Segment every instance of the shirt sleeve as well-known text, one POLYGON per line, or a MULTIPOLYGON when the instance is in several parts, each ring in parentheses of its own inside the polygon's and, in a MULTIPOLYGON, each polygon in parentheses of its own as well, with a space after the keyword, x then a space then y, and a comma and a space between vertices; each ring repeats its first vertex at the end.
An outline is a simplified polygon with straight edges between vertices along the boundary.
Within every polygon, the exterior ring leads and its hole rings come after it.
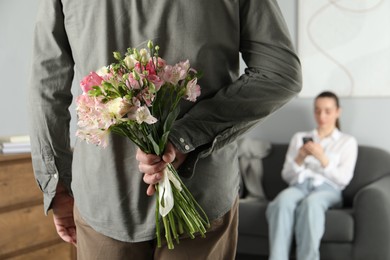
POLYGON ((296 133, 291 139, 286 155, 286 156, 282 171, 282 177, 287 183, 291 185, 292 184, 298 182, 304 178, 305 178, 305 168, 303 164, 302 165, 298 165, 295 161, 296 156, 300 146, 301 146, 300 140, 302 135, 300 133, 296 133))
POLYGON ((175 122, 170 135, 170 139, 179 150, 185 153, 191 152, 200 147, 206 147, 205 155, 235 139, 264 118, 284 105, 301 90, 301 70, 299 60, 293 49, 288 30, 276 1, 268 0, 263 1, 253 0, 242 0, 240 4, 240 51, 247 66, 245 73, 236 81, 226 86, 221 86, 220 90, 212 97, 203 99, 196 103, 190 111, 182 118, 175 122))
POLYGON ((68 109, 72 101, 71 87, 74 73, 73 68, 74 64, 64 25, 64 17, 60 0, 47 0, 41 2, 35 26, 33 48, 31 78, 29 93, 30 132, 32 151, 32 159, 35 177, 38 185, 44 194, 44 209, 46 214, 50 206, 55 193, 59 180, 70 192, 72 154, 70 144, 69 130, 70 114, 68 109))
POLYGON ((340 150, 339 154, 336 156, 329 155, 329 164, 322 170, 322 174, 328 179, 339 186, 343 187, 347 186, 350 182, 353 176, 354 171, 357 158, 358 150, 358 145, 356 139, 353 137, 349 137, 345 142, 340 150))

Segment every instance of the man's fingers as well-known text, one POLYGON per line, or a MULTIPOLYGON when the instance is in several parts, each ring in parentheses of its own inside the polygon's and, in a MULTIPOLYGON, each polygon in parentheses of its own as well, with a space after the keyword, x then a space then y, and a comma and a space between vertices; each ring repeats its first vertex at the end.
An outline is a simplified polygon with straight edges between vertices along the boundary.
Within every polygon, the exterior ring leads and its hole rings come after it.
POLYGON ((77 241, 76 231, 76 227, 74 226, 70 226, 58 223, 59 222, 55 220, 54 222, 57 233, 60 237, 62 239, 66 242, 76 245, 77 241))
POLYGON ((150 174, 144 174, 143 179, 144 182, 151 185, 157 184, 162 178, 163 177, 163 173, 161 172, 156 172, 158 173, 150 174))
POLYGON ((169 142, 168 142, 164 153, 163 156, 163 160, 168 163, 172 163, 175 159, 176 155, 176 151, 173 145, 169 142))
POLYGON ((57 230, 58 235, 60 236, 62 240, 69 243, 76 244, 76 237, 75 230, 70 232, 69 231, 65 229, 60 229, 62 230, 57 230))
POLYGON ((147 195, 150 196, 154 195, 155 191, 156 191, 154 185, 153 186, 152 184, 148 186, 147 191, 147 195))
POLYGON ((165 168, 167 164, 167 163, 166 163, 162 161, 158 163, 152 165, 143 163, 139 163, 138 168, 141 173, 148 174, 153 174, 157 172, 162 172, 165 168))
POLYGON ((147 164, 155 164, 161 161, 161 158, 158 156, 154 154, 149 154, 145 153, 140 149, 138 147, 136 155, 136 160, 142 163, 147 164))

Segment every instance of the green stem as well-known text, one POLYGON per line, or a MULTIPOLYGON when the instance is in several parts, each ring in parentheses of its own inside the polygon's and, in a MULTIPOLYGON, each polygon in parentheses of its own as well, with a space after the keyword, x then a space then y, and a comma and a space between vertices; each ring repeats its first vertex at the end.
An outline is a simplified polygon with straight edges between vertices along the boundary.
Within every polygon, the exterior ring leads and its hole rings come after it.
POLYGON ((170 225, 169 226, 169 221, 167 220, 167 216, 166 216, 164 217, 163 218, 163 222, 165 230, 165 235, 167 243, 168 249, 173 249, 174 247, 172 239, 170 225))
POLYGON ((179 238, 176 228, 176 224, 172 210, 168 213, 168 218, 172 232, 174 238, 179 245, 179 238))
MULTIPOLYGON (((156 228, 157 246, 159 249, 161 246, 161 239, 160 222, 159 205, 158 199, 157 198, 156 200, 156 207, 155 216, 156 228)), ((156 197, 158 198, 159 196, 159 189, 158 185, 155 185, 156 193, 156 197)))

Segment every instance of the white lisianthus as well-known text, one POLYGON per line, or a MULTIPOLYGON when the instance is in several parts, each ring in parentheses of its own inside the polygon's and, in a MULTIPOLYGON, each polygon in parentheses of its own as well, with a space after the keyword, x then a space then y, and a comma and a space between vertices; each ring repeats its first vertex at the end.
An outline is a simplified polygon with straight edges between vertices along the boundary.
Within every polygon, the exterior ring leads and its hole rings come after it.
POLYGON ((140 56, 140 61, 142 64, 146 64, 150 59, 150 55, 148 51, 145 49, 141 49, 139 52, 139 53, 141 57, 140 56))
POLYGON ((135 65, 138 61, 136 59, 134 54, 130 54, 132 55, 129 55, 124 58, 124 62, 129 70, 132 70, 135 66, 135 65))
POLYGON ((108 66, 104 66, 102 67, 95 72, 99 75, 99 76, 103 78, 109 74, 110 72, 110 68, 108 66))
POLYGON ((109 101, 106 105, 108 109, 109 113, 113 114, 115 118, 121 118, 125 115, 131 110, 132 106, 126 99, 119 97, 109 101))

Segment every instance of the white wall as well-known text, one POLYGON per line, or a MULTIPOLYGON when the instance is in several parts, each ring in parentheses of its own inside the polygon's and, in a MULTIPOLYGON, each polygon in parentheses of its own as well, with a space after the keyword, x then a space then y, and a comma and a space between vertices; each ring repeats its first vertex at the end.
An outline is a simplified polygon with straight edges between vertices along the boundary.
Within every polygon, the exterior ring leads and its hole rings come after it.
POLYGON ((0 0, 0 136, 6 135, 23 134, 27 134, 28 130, 28 114, 26 110, 27 92, 29 77, 31 49, 33 28, 33 23, 37 10, 37 0, 0 0))
MULTIPOLYGON (((377 98, 341 98, 340 101, 342 107, 341 126, 342 131, 355 136, 360 144, 374 146, 390 151, 390 118, 388 114, 390 111, 390 97, 381 97, 377 98)), ((315 126, 315 122, 313 116, 313 100, 305 98, 296 98, 284 107, 270 116, 262 123, 252 130, 248 135, 252 137, 264 139, 280 143, 288 142, 293 134, 297 131, 312 130, 315 126)), ((297 15, 296 0, 278 0, 281 8, 284 14, 292 36, 296 41, 297 29, 297 15)))
MULTIPOLYGON (((1 80, 0 87, 0 135, 28 134, 28 112, 26 108, 26 102, 28 98, 27 91, 29 79, 30 60, 33 28, 33 24, 37 9, 38 0, 0 0, 0 76, 1 80)), ((387 114, 390 110, 390 97, 382 98, 349 98, 341 99, 343 114, 341 120, 342 130, 355 136, 361 144, 377 146, 390 151, 390 121, 387 114)), ((312 99, 296 98, 249 133, 250 136, 267 139, 273 142, 288 142, 293 133, 300 130, 307 130, 315 127, 312 114, 312 99)), ((296 39, 296 21, 297 15, 296 0, 278 0, 291 32, 292 37, 296 39)))

